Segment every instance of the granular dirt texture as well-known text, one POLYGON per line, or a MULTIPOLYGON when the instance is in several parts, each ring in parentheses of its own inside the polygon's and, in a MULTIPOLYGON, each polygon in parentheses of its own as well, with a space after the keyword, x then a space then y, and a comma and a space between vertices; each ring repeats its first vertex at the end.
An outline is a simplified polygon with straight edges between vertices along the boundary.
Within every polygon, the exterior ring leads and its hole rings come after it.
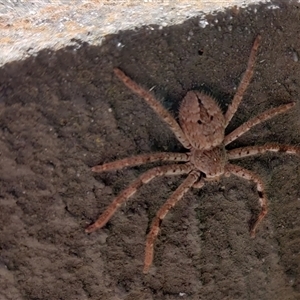
POLYGON ((236 114, 228 128, 228 133, 250 118, 270 108, 293 101, 297 103, 292 110, 257 126, 234 142, 229 148, 272 142, 299 145, 300 139, 299 97, 300 93, 300 5, 283 1, 244 9, 234 9, 206 18, 206 28, 198 17, 181 25, 163 28, 152 26, 108 36, 101 47, 78 43, 78 47, 70 47, 57 51, 43 50, 35 57, 5 65, 0 72, 0 300, 114 299, 153 299, 278 299, 293 300, 300 299, 300 191, 300 157, 273 153, 240 160, 237 164, 255 172, 264 180, 269 201, 269 213, 259 228, 255 240, 249 237, 249 221, 259 210, 258 197, 254 183, 234 177, 224 178, 218 183, 207 184, 202 190, 191 189, 163 221, 156 245, 153 265, 147 275, 142 274, 146 233, 156 212, 181 182, 185 176, 158 178, 141 188, 137 194, 118 210, 105 227, 91 234, 86 234, 84 229, 93 222, 121 190, 151 166, 147 165, 94 175, 91 171, 90 166, 138 154, 162 151, 186 152, 166 125, 143 100, 133 94, 113 75, 113 67, 119 67, 135 81, 152 91, 165 107, 177 116, 179 104, 187 91, 195 89, 208 91, 218 99, 221 106, 225 111, 246 68, 253 41, 259 33, 262 37, 253 79, 236 114))

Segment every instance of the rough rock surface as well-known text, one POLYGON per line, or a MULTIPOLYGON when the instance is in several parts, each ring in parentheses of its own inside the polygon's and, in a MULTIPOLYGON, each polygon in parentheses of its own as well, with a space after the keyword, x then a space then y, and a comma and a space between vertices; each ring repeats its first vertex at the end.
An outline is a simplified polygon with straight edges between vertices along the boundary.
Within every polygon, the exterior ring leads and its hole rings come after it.
POLYGON ((258 113, 281 104, 294 101, 298 104, 290 111, 254 128, 229 147, 277 142, 300 145, 300 120, 299 116, 300 72, 299 56, 300 8, 298 4, 278 2, 273 9, 268 4, 242 9, 231 9, 206 18, 207 26, 203 28, 203 19, 196 17, 181 24, 162 28, 154 26, 109 35, 99 47, 85 43, 55 51, 41 50, 36 56, 6 64, 0 72, 0 299, 26 300, 89 299, 195 299, 300 300, 300 217, 300 158, 288 155, 271 154, 240 160, 238 164, 259 174, 265 182, 269 199, 269 213, 260 227, 255 240, 249 237, 248 222, 259 209, 257 194, 253 184, 234 177, 223 179, 220 183, 208 184, 201 190, 191 190, 163 221, 160 234, 156 243, 154 263, 148 275, 142 275, 145 235, 155 213, 183 179, 182 177, 157 179, 143 188, 114 215, 105 228, 89 235, 84 233, 84 228, 96 218, 122 189, 151 166, 144 166, 96 175, 89 170, 93 165, 141 153, 161 151, 184 151, 166 126, 141 99, 133 95, 112 73, 113 67, 118 66, 137 82, 153 91, 166 107, 176 115, 181 100, 190 89, 206 89, 216 96, 223 108, 230 102, 246 66, 252 43, 259 32, 262 36, 254 77, 239 109, 228 129, 230 131, 258 113))

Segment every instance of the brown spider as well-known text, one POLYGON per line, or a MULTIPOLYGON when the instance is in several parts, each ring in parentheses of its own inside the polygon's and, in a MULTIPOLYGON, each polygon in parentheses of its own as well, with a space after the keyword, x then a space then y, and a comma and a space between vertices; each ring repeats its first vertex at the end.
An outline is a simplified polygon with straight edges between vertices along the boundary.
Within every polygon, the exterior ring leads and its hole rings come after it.
POLYGON ((256 183, 261 211, 256 220, 250 228, 250 234, 254 238, 257 227, 267 213, 267 201, 262 180, 254 173, 239 166, 228 163, 231 160, 267 152, 284 152, 290 154, 300 154, 300 147, 288 145, 268 144, 261 146, 249 146, 226 151, 226 146, 256 125, 292 108, 296 103, 291 103, 270 109, 251 119, 226 136, 225 129, 234 115, 251 80, 257 51, 261 39, 258 35, 254 42, 250 55, 247 68, 239 85, 236 93, 224 116, 214 98, 198 91, 189 91, 182 101, 179 112, 179 125, 169 112, 156 100, 152 94, 135 83, 118 68, 113 69, 116 75, 131 90, 146 101, 152 108, 168 125, 182 145, 191 151, 184 153, 151 153, 123 159, 93 167, 91 171, 96 172, 110 171, 157 161, 163 161, 186 162, 179 164, 172 164, 153 168, 143 174, 120 193, 95 222, 86 228, 85 232, 90 233, 104 226, 116 211, 119 206, 136 193, 139 188, 157 176, 166 176, 187 174, 187 178, 183 182, 159 210, 154 219, 146 240, 144 267, 143 272, 147 273, 153 261, 154 243, 159 232, 161 223, 170 209, 176 204, 191 187, 202 188, 206 181, 216 181, 223 175, 228 176, 232 174, 248 180, 252 180, 256 183))

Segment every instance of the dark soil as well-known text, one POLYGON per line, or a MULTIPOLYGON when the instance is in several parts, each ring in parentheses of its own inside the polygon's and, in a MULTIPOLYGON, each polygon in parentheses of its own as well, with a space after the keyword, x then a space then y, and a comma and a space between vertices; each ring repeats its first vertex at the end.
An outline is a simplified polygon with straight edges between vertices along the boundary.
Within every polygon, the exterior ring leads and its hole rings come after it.
POLYGON ((142 274, 145 237, 152 219, 158 209, 182 181, 184 177, 159 178, 143 188, 114 215, 105 228, 89 235, 84 232, 85 227, 94 221, 121 190, 151 166, 144 166, 96 175, 91 172, 90 166, 141 153, 164 151, 185 151, 168 128, 140 98, 132 94, 113 74, 113 67, 119 67, 138 83, 152 90, 159 100, 176 115, 180 102, 189 89, 205 89, 218 98, 222 107, 226 109, 245 70, 251 47, 258 32, 262 37, 254 77, 237 112, 228 129, 230 131, 257 114, 272 107, 293 101, 298 104, 290 111, 256 127, 228 147, 276 142, 298 145, 300 141, 300 38, 300 5, 281 3, 277 9, 271 9, 271 3, 246 9, 233 9, 207 18, 209 25, 202 29, 199 25, 200 19, 192 19, 181 25, 161 29, 153 26, 108 36, 101 47, 79 43, 77 48, 69 47, 56 52, 44 50, 35 57, 5 65, 0 72, 0 298, 5 299, 73 299, 148 299, 300 299, 300 157, 281 154, 270 154, 241 160, 236 163, 256 172, 265 182, 269 199, 269 213, 259 228, 256 239, 249 238, 249 220, 259 211, 258 197, 254 184, 232 176, 214 184, 208 184, 201 190, 191 190, 163 221, 156 245, 154 262, 148 275, 142 274))

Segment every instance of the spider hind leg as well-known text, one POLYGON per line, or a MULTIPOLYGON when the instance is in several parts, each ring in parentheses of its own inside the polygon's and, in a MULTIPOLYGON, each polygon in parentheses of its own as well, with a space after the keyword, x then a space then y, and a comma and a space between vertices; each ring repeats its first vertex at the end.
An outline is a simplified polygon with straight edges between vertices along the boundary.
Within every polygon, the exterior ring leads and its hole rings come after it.
POLYGON ((259 198, 259 202, 261 209, 261 210, 258 216, 255 221, 251 221, 250 230, 250 234, 252 238, 254 238, 256 233, 257 228, 267 213, 268 209, 267 208, 267 198, 265 194, 265 188, 263 182, 258 175, 257 175, 253 172, 236 165, 231 164, 227 164, 229 165, 226 165, 226 172, 228 172, 239 177, 247 180, 251 180, 255 182, 257 187, 257 190, 259 198))

